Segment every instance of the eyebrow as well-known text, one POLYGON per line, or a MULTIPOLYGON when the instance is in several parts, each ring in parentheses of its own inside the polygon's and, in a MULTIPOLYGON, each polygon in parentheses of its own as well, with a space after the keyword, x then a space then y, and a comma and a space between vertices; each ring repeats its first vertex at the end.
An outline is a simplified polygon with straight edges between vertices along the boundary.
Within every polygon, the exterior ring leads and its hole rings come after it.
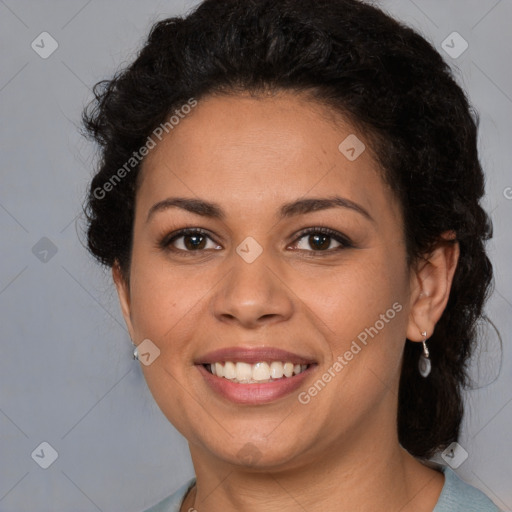
MULTIPOLYGON (((282 205, 279 212, 279 217, 282 219, 317 211, 333 208, 345 208, 357 212, 369 220, 375 223, 374 219, 364 207, 346 198, 338 196, 333 196, 326 198, 313 198, 301 199, 282 205)), ((146 221, 147 223, 154 214, 175 207, 183 209, 194 214, 220 220, 225 220, 226 214, 217 203, 199 199, 179 197, 171 197, 154 204, 149 210, 146 221)))

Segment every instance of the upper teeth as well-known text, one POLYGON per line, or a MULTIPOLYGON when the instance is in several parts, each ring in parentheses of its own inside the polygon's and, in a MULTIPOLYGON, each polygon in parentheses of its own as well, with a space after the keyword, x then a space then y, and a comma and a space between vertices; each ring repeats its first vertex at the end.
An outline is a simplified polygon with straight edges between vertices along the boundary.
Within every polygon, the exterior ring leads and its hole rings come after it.
POLYGON ((243 383, 247 383, 267 381, 284 377, 290 377, 298 374, 307 369, 308 365, 294 364, 290 362, 281 362, 277 361, 269 362, 259 362, 255 364, 240 362, 235 363, 230 361, 220 362, 213 363, 209 365, 211 372, 217 376, 243 383))

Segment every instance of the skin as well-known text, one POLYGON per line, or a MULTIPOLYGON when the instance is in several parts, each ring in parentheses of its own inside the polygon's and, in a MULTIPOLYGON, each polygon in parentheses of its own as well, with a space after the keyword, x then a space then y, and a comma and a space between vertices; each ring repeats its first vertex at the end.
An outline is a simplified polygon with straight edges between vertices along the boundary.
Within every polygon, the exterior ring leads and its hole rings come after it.
POLYGON ((384 182, 364 134, 357 131, 348 121, 299 95, 283 92, 258 98, 245 94, 205 97, 146 157, 137 194, 132 257, 128 284, 117 266, 112 270, 125 320, 136 345, 148 337, 162 352, 150 366, 141 365, 149 387, 165 416, 187 438, 198 482, 180 509, 203 511, 320 511, 359 510, 432 511, 443 487, 444 476, 413 458, 398 443, 396 426, 397 396, 402 354, 406 339, 420 343, 423 330, 430 336, 446 305, 459 253, 458 244, 442 244, 410 269, 407 265, 400 207, 392 190, 384 182), (234 345, 246 347, 273 346, 314 358, 319 364, 298 392, 264 405, 235 405, 210 390, 193 362, 200 354, 234 345), (307 405, 298 402, 297 393, 308 389, 345 352, 364 329, 373 325, 396 302, 403 308, 307 405), (279 220, 278 212, 282 204, 304 198, 323 198, 335 195, 345 197, 365 208, 373 220, 349 208, 331 208, 279 220), (173 207, 147 215, 153 205, 173 195, 216 202, 226 213, 223 221, 173 207), (175 252, 158 246, 163 237, 185 227, 203 228, 209 232, 200 251, 187 250, 183 236, 174 242, 175 252), (354 247, 342 247, 334 238, 326 238, 327 249, 319 250, 300 230, 321 226, 328 227, 352 239, 354 247), (368 148, 354 161, 347 160, 337 147, 350 134, 355 134, 368 148), (235 250, 248 235, 254 238, 264 251, 253 263, 246 263, 235 250), (253 461, 242 460, 239 451, 252 442, 253 461))

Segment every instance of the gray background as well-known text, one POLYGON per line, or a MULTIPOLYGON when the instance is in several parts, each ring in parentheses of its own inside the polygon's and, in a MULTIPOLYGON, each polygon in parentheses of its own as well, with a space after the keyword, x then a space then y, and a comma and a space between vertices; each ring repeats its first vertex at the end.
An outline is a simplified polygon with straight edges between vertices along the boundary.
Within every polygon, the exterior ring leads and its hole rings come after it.
MULTIPOLYGON (((94 161, 95 149, 76 132, 81 110, 90 97, 92 85, 132 59, 154 21, 175 14, 184 14, 196 1, 49 0, 45 1, 0 0, 0 113, 1 119, 0 214, 1 248, 0 293, 0 511, 139 511, 163 498, 194 474, 186 443, 163 416, 150 395, 137 362, 131 360, 131 346, 109 277, 88 255, 80 241, 80 208, 94 161), (60 46, 44 60, 30 46, 43 31, 48 31, 60 46), (58 459, 46 470, 38 465, 50 452, 38 458, 30 455, 45 440, 58 452, 58 459)), ((456 472, 487 493, 503 510, 512 510, 511 462, 512 374, 510 335, 512 328, 512 273, 510 269, 512 194, 511 152, 512 70, 510 64, 512 0, 387 0, 379 3, 390 13, 417 28, 433 43, 452 66, 480 116, 480 151, 487 178, 486 208, 491 212, 496 234, 489 247, 496 274, 496 289, 486 311, 503 336, 502 364, 497 334, 484 327, 480 362, 472 364, 476 390, 466 393, 467 411, 461 445, 470 455, 456 472), (456 59, 445 53, 440 44, 455 30, 470 44, 467 50, 456 59)))

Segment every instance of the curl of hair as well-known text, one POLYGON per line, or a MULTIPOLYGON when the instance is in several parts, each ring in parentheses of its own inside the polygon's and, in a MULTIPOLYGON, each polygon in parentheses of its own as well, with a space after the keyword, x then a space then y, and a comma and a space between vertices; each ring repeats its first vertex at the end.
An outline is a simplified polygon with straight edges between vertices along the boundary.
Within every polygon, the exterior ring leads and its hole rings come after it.
POLYGON ((88 243, 91 253, 108 267, 118 262, 127 280, 129 275, 135 195, 140 163, 102 197, 98 192, 129 159, 159 124, 191 97, 198 99, 210 94, 235 94, 239 92, 287 91, 307 93, 314 100, 344 115, 365 133, 388 184, 392 186, 401 204, 409 265, 420 259, 439 242, 441 233, 453 231, 460 246, 460 256, 447 306, 428 342, 433 371, 425 380, 416 370, 422 344, 406 342, 398 396, 398 432, 400 444, 415 456, 426 459, 458 438, 463 411, 461 392, 467 382, 466 365, 476 339, 475 326, 491 288, 492 268, 483 245, 492 235, 491 221, 479 204, 484 192, 484 179, 477 152, 477 117, 440 54, 423 37, 376 8, 356 0, 205 0, 185 17, 167 18, 155 24, 134 62, 109 80, 100 82, 94 88, 95 98, 83 112, 84 132, 101 146, 101 160, 92 182, 85 207, 88 223, 88 243))

